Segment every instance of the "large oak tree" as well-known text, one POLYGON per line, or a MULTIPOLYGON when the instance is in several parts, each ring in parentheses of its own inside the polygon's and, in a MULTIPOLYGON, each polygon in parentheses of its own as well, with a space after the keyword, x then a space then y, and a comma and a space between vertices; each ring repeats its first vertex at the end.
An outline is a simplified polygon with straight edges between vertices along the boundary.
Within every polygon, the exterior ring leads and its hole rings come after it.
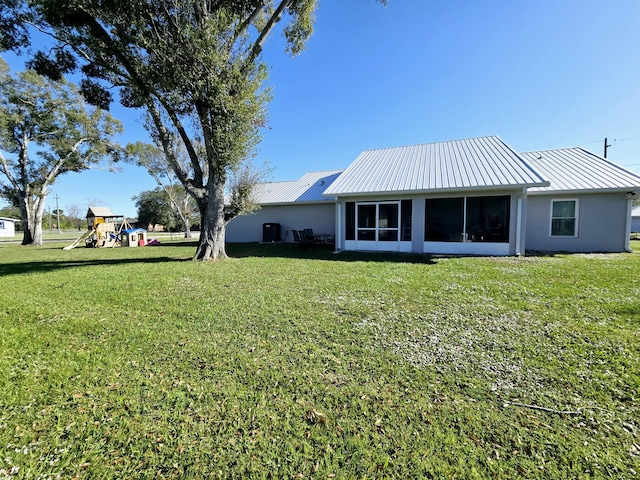
POLYGON ((119 150, 112 140, 114 135, 121 131, 121 125, 106 112, 97 108, 88 108, 75 86, 63 80, 57 81, 49 80, 29 70, 12 77, 7 66, 0 58, 0 187, 7 198, 20 208, 23 233, 23 244, 42 245, 42 222, 45 202, 50 187, 61 174, 83 170, 99 163, 108 155, 116 156, 119 150))
MULTIPOLYGON (((15 16, 16 24, 30 24, 48 32, 58 41, 56 47, 36 56, 32 64, 38 71, 59 75, 81 66, 84 77, 81 87, 87 98, 104 107, 111 101, 110 92, 105 86, 118 86, 121 101, 125 106, 145 108, 154 142, 160 146, 179 180, 196 201, 200 213, 202 230, 195 258, 203 260, 225 257, 225 230, 227 222, 240 212, 248 188, 240 182, 234 192, 228 190, 228 180, 252 154, 259 139, 259 128, 265 124, 265 107, 270 95, 264 85, 267 70, 261 54, 265 41, 281 20, 289 54, 299 54, 312 31, 316 0, 35 0, 26 1, 2 0, 6 14, 15 16), (183 168, 175 157, 175 142, 181 142, 189 158, 189 169, 183 168), (235 208, 225 208, 225 197, 234 199, 235 208)), ((15 45, 20 39, 18 33, 11 32, 15 45)))

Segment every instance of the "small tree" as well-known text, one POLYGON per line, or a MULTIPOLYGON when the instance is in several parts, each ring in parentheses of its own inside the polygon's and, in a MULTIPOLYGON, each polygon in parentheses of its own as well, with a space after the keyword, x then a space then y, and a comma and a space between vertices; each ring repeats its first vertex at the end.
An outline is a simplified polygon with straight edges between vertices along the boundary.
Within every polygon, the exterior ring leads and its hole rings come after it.
MULTIPOLYGON (((185 238, 192 238, 191 225, 198 212, 197 206, 193 198, 179 181, 174 171, 168 163, 167 158, 162 150, 152 145, 140 142, 127 145, 127 156, 129 160, 146 169, 166 195, 174 214, 183 228, 185 238)), ((189 171, 190 165, 185 148, 179 148, 182 144, 178 140, 173 147, 173 153, 177 162, 184 171, 189 171)))
POLYGON ((97 108, 88 109, 76 88, 63 80, 57 81, 48 80, 32 71, 21 72, 16 78, 11 76, 5 62, 0 59, 0 172, 8 182, 2 186, 6 196, 20 208, 23 233, 23 244, 42 245, 42 222, 45 202, 49 188, 61 174, 84 170, 98 163, 107 155, 115 155, 118 149, 112 142, 113 135, 122 131, 121 124, 105 112, 97 108))
POLYGON ((82 216, 85 212, 81 212, 81 207, 77 204, 66 205, 66 210, 68 213, 67 217, 75 229, 81 230, 84 222, 82 216))
POLYGON ((143 226, 159 224, 168 227, 174 223, 174 219, 172 209, 168 197, 161 187, 152 190, 143 192, 132 198, 135 202, 139 224, 143 226))

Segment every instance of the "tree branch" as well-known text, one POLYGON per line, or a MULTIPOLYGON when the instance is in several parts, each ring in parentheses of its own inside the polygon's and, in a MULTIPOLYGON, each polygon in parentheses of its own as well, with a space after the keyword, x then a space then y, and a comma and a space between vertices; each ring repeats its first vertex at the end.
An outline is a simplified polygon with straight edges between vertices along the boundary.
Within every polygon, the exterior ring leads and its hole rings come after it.
MULTIPOLYGON (((147 106, 152 119, 165 155, 168 162, 176 175, 187 191, 196 198, 203 198, 203 193, 202 188, 196 186, 192 180, 188 178, 187 174, 177 161, 173 152, 170 140, 170 135, 163 123, 160 113, 152 101, 147 106)), ((186 144, 185 148, 189 148, 186 144)))
POLYGON ((0 170, 7 178, 13 187, 17 190, 19 185, 15 178, 12 174, 8 164, 7 160, 0 151, 0 170))
POLYGON ((251 48, 243 66, 243 71, 244 73, 260 54, 264 43, 268 35, 280 20, 285 8, 289 7, 293 0, 282 0, 265 25, 251 48))
POLYGON ((533 409, 547 412, 552 413, 570 415, 579 415, 582 413, 580 410, 574 411, 570 411, 553 409, 539 406, 526 404, 515 402, 506 402, 505 405, 506 406, 512 405, 520 407, 533 409))

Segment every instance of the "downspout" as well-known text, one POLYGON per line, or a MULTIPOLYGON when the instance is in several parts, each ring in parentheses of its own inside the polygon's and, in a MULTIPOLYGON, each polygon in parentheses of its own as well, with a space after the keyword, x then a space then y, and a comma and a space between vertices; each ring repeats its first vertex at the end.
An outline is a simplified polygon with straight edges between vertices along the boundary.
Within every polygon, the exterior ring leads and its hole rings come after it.
POLYGON ((522 193, 518 194, 517 201, 517 212, 516 231, 516 235, 515 256, 521 256, 522 252, 521 251, 521 244, 522 224, 523 222, 522 215, 523 195, 527 192, 524 188, 522 193))

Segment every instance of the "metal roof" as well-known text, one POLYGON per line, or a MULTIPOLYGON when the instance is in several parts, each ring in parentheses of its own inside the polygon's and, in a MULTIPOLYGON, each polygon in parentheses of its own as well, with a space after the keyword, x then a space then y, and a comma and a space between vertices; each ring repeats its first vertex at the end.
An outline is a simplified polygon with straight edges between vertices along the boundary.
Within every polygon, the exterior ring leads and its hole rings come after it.
POLYGON ((325 192, 325 196, 356 195, 407 192, 425 192, 455 190, 467 190, 497 188, 515 188, 545 185, 549 183, 497 136, 475 138, 409 146, 364 151, 356 159, 325 192))
POLYGON ((298 180, 290 181, 264 183, 256 186, 255 195, 255 201, 260 204, 310 203, 331 201, 333 199, 322 196, 322 194, 325 190, 340 174, 343 170, 329 170, 325 171, 310 172, 306 174, 298 180))
POLYGON ((610 161, 579 147, 520 153, 522 157, 530 163, 541 175, 550 180, 550 186, 530 188, 529 193, 597 191, 624 190, 631 190, 640 188, 640 176, 610 161))

